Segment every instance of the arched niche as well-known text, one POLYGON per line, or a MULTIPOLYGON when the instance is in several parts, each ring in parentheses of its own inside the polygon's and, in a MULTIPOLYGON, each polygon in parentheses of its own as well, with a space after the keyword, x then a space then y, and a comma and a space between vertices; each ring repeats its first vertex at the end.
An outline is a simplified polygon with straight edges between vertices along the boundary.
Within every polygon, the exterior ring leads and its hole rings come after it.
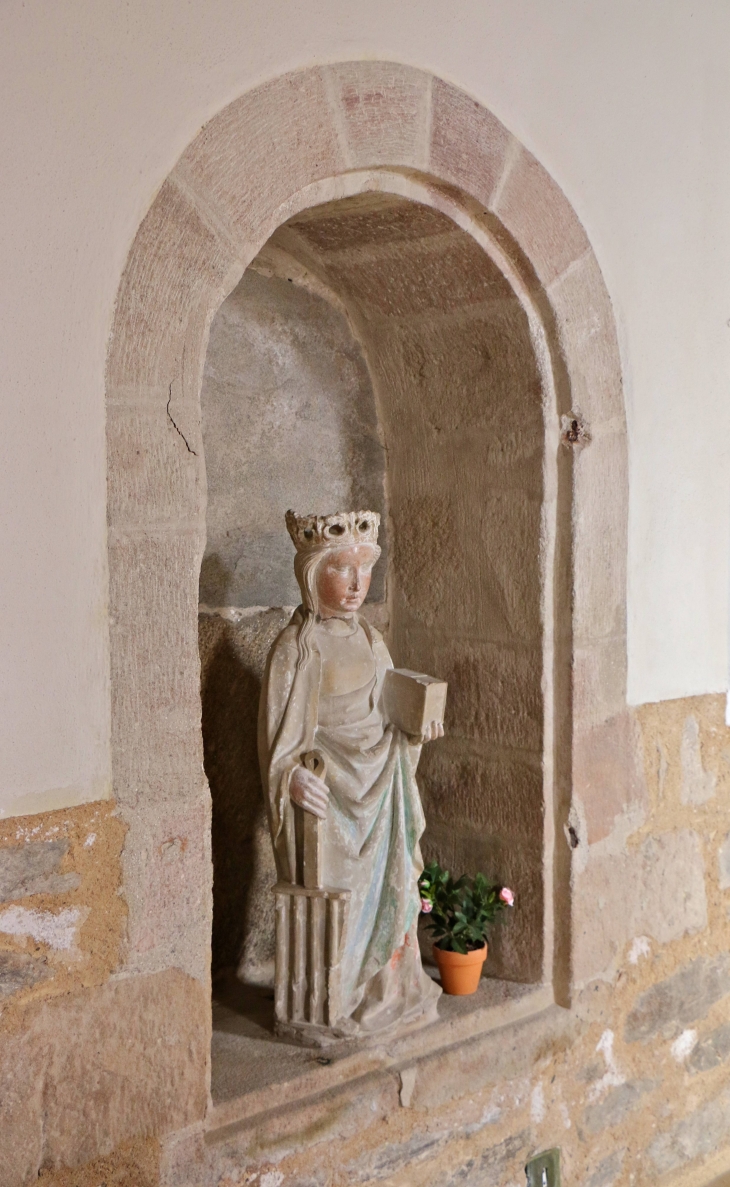
POLYGON ((423 751, 419 772, 428 823, 423 851, 459 873, 481 871, 514 887, 522 908, 493 939, 489 975, 536 983, 543 973, 544 859, 544 741, 543 668, 552 664, 552 640, 545 638, 542 612, 554 554, 555 507, 545 504, 545 422, 555 418, 549 378, 544 382, 528 314, 497 264, 469 232, 429 205, 387 192, 370 190, 304 210, 276 230, 213 320, 202 387, 203 440, 208 474, 207 546, 201 573, 201 602, 219 610, 200 616, 205 762, 213 799, 214 967, 243 949, 242 976, 273 979, 273 867, 256 758, 256 711, 266 649, 289 616, 279 608, 298 599, 283 509, 371 506, 383 514, 383 555, 367 612, 385 632, 396 662, 448 678, 450 689, 445 741, 423 751))
MULTIPOLYGON (((285 223, 306 241, 307 211, 364 194, 387 194, 443 215, 464 232, 497 286, 505 286, 521 308, 539 381, 543 460, 539 493, 540 646, 541 886, 535 893, 541 942, 537 968, 532 940, 521 975, 553 983, 557 1001, 568 1004, 572 977, 590 972, 575 895, 580 871, 573 848, 607 787, 620 811, 621 775, 600 747, 620 726, 625 710, 625 595, 626 443, 618 354, 610 303, 586 235, 564 195, 533 157, 481 105, 437 78, 396 64, 363 62, 309 69, 271 81, 235 101, 205 126, 165 181, 133 242, 120 286, 107 365, 110 617, 114 792, 128 827, 123 870, 130 917, 126 969, 148 971, 173 966, 207 982, 211 923, 210 800, 202 765, 197 627, 198 581, 205 540, 205 476, 199 396, 210 321, 268 239, 285 223), (586 775, 595 748, 604 756, 597 779, 586 775)), ((488 708, 479 668, 491 640, 467 637, 480 608, 478 587, 421 593, 427 586, 424 539, 457 558, 474 534, 478 489, 469 509, 449 502, 443 482, 425 517, 419 509, 433 492, 425 475, 398 499, 391 565, 401 581, 392 603, 392 644, 417 667, 438 668, 463 691, 451 700, 475 764, 483 725, 499 719, 500 696, 488 708), (462 641, 447 640, 438 656, 429 649, 447 621, 462 641), (428 617, 443 615, 436 633, 428 617), (420 531, 416 554, 408 542, 420 531)), ((398 480, 411 484, 419 468, 408 456, 421 432, 452 433, 454 407, 437 406, 438 368, 424 363, 423 407, 411 433, 390 434, 404 452, 398 480)), ((418 345, 385 335, 372 326, 369 359, 385 422, 384 392, 397 390, 407 355, 409 375, 420 369, 418 345)), ((423 771, 434 801, 450 791, 435 755, 423 771)), ((518 443, 521 429, 505 406, 500 428, 518 443)), ((504 621, 520 599, 516 589, 502 600, 504 621)), ((350 298, 363 312, 368 282, 350 298)), ((498 570, 500 559, 485 552, 484 563, 498 570)))

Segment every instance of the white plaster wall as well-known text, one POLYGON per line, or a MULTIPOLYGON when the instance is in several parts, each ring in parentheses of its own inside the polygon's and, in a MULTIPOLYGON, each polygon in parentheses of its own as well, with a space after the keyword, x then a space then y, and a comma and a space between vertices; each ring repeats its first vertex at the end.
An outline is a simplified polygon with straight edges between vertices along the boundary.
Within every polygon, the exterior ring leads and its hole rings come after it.
POLYGON ((317 62, 364 57, 396 59, 440 74, 490 107, 555 176, 583 220, 605 273, 618 316, 626 375, 631 457, 629 698, 635 702, 720 690, 726 683, 730 529, 730 218, 730 7, 725 0, 433 0, 307 0, 208 0, 198 5, 172 0, 65 0, 6 0, 0 11, 0 410, 1 414, 0 525, 0 812, 33 811, 96 797, 108 789, 108 679, 105 566, 103 366, 114 297, 130 241, 159 184, 203 122, 243 91, 275 74, 317 62))

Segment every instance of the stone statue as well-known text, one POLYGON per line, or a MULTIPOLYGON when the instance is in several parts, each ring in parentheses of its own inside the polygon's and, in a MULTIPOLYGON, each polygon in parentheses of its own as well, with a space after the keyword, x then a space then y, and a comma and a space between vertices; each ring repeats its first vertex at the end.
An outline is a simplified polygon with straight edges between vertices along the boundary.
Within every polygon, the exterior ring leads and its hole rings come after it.
POLYGON ((275 889, 277 908, 276 1012, 278 1032, 305 1042, 321 1043, 339 1037, 364 1037, 434 1017, 440 989, 422 969, 417 938, 421 860, 419 841, 425 825, 415 774, 422 743, 444 736, 442 719, 424 720, 415 738, 386 718, 384 689, 394 665, 381 635, 358 612, 368 591, 372 569, 380 554, 377 538, 380 516, 371 512, 299 516, 290 511, 285 520, 296 549, 295 570, 303 601, 270 650, 263 686, 259 724, 259 753, 279 882, 275 889))

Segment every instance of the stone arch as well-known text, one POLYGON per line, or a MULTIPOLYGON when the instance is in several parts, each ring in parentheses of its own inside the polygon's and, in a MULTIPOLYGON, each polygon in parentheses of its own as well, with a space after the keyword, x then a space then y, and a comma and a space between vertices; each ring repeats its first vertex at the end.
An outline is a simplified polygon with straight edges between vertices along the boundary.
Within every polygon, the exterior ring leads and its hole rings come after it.
POLYGON ((118 806, 128 826, 123 868, 129 917, 126 969, 149 972, 175 966, 206 983, 208 976, 211 894, 209 795, 202 768, 197 620, 198 576, 205 538, 205 477, 198 395, 211 317, 276 227, 306 207, 367 190, 385 189, 429 204, 466 228, 495 259, 526 307, 552 388, 552 417, 546 433, 554 463, 546 490, 563 530, 555 535, 552 585, 543 611, 552 631, 551 734, 545 752, 552 791, 545 818, 545 859, 554 889, 545 910, 546 970, 559 1002, 568 1004, 571 982, 591 975, 589 947, 572 896, 587 839, 599 835, 603 820, 622 809, 621 740, 627 732, 625 702, 626 438, 618 348, 610 300, 584 230, 558 185, 493 115, 459 90, 427 73, 392 63, 356 62, 302 70, 270 81, 235 100, 202 129, 163 184, 133 242, 119 288, 107 366, 108 493, 113 784, 118 806), (569 427, 559 444, 561 417, 569 427))

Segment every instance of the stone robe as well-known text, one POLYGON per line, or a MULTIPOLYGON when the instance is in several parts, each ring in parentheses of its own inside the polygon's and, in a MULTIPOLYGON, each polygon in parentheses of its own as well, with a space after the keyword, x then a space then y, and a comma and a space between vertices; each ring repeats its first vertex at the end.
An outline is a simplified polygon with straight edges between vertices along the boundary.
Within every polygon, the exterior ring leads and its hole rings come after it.
POLYGON ((289 797, 289 781, 304 752, 317 749, 327 758, 326 782, 331 795, 324 827, 323 864, 325 886, 350 890, 351 896, 342 954, 343 1034, 369 1034, 434 1013, 440 989, 422 970, 417 939, 419 906, 418 879, 423 867, 419 844, 425 823, 414 773, 421 749, 385 720, 380 706, 384 675, 393 664, 381 635, 358 615, 356 629, 364 632, 372 662, 358 668, 365 683, 345 695, 325 695, 320 687, 324 652, 328 663, 348 662, 347 641, 332 634, 329 623, 318 623, 311 637, 312 657, 303 670, 297 670, 297 636, 303 613, 298 609, 270 651, 262 692, 259 731, 259 752, 278 873, 281 881, 295 880, 294 808, 289 797))

